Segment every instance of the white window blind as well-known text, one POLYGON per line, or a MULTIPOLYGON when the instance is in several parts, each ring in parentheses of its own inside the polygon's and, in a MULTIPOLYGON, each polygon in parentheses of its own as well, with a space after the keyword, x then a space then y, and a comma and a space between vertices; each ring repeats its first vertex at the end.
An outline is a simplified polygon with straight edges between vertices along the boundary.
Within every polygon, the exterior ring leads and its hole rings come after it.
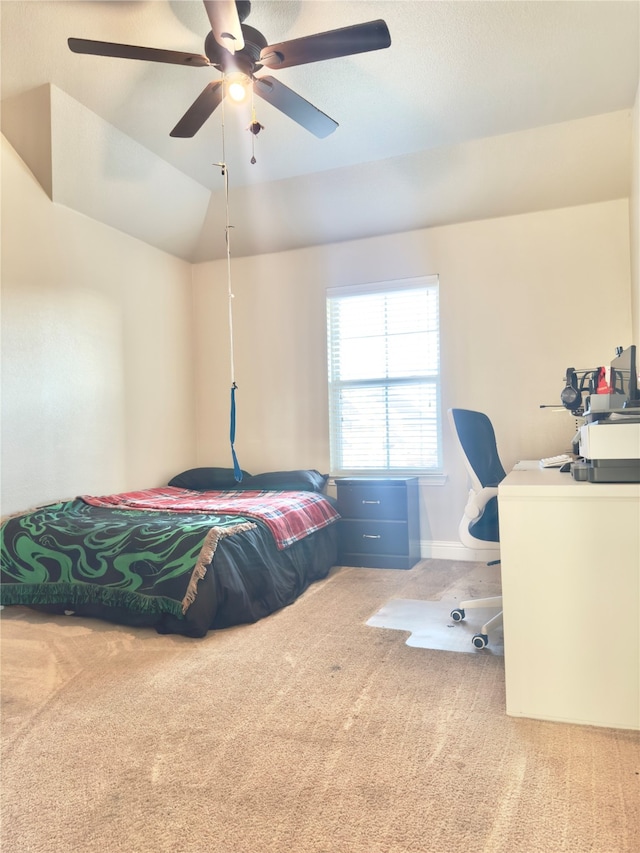
POLYGON ((327 296, 331 470, 334 475, 367 474, 435 473, 441 470, 440 454, 438 277, 431 277, 350 287, 329 289, 327 296))

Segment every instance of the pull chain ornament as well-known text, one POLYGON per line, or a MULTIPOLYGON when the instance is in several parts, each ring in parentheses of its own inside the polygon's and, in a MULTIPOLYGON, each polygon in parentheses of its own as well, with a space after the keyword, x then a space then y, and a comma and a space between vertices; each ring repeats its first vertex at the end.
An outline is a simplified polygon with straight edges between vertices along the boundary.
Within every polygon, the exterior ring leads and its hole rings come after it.
POLYGON ((256 163, 254 142, 255 144, 255 137, 265 128, 257 120, 255 112, 255 109, 252 105, 252 119, 250 124, 247 129, 251 132, 252 136, 252 156, 250 161, 252 165, 256 163))

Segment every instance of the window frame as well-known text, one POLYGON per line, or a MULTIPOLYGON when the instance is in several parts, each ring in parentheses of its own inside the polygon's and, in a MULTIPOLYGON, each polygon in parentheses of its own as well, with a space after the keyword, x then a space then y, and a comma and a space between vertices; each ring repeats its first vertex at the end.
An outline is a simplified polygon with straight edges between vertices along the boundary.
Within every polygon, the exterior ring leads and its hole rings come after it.
POLYGON ((329 431, 330 453, 330 468, 332 477, 374 477, 416 476, 423 482, 444 483, 442 437, 441 379, 440 340, 441 336, 439 278, 437 273, 404 279, 331 287, 327 289, 326 296, 329 431), (401 377, 353 378, 343 381, 335 379, 334 372, 336 343, 331 310, 332 300, 350 296, 391 293, 403 290, 413 290, 423 288, 435 293, 435 305, 437 365, 435 376, 431 371, 416 375, 401 377), (340 413, 338 400, 340 389, 347 387, 356 388, 405 385, 412 382, 423 386, 433 384, 436 413, 435 426, 436 464, 428 467, 381 467, 369 468, 347 467, 343 465, 341 431, 336 421, 340 413))

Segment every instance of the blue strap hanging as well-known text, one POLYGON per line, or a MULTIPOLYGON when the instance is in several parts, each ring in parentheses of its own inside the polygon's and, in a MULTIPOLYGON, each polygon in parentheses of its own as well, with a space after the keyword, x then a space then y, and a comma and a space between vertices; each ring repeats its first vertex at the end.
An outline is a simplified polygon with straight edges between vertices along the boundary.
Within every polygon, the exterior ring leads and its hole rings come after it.
POLYGON ((234 478, 238 483, 243 479, 243 474, 238 461, 234 447, 236 423, 236 412, 235 393, 237 389, 236 383, 234 381, 231 388, 231 402, 230 425, 230 441, 234 472, 234 478))

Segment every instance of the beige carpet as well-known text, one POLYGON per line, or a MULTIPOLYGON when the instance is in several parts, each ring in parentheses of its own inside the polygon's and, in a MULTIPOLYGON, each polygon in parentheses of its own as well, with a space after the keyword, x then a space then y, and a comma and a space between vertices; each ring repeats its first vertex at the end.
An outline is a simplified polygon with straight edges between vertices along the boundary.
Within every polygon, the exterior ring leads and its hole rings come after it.
POLYGON ((371 628, 365 622, 391 598, 434 599, 474 567, 446 561, 425 561, 410 571, 341 569, 308 590, 295 604, 256 624, 215 633, 203 640, 169 637, 71 617, 55 619, 13 607, 2 611, 3 752, 2 757, 2 853, 425 853, 630 853, 638 850, 640 797, 640 745, 637 733, 508 718, 504 713, 503 658, 408 647, 402 631, 371 628))

